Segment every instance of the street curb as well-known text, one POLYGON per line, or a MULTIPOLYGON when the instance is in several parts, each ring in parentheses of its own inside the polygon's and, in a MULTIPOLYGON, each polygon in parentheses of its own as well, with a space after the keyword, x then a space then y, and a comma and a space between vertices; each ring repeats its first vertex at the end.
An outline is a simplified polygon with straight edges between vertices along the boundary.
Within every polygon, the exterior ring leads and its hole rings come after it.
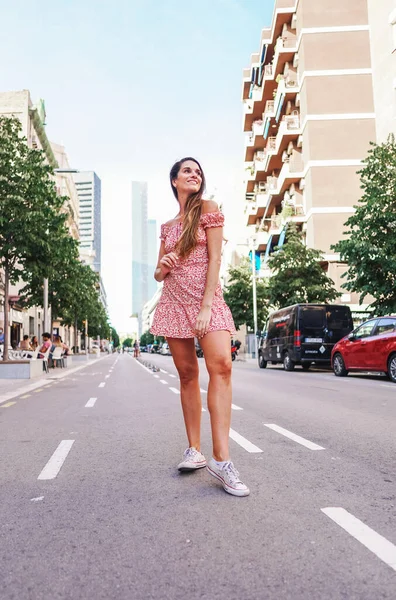
POLYGON ((56 380, 65 378, 74 373, 94 364, 95 364, 111 355, 107 355, 96 359, 92 362, 88 360, 86 364, 70 369, 60 373, 49 376, 45 379, 40 379, 35 381, 35 382, 22 387, 15 391, 0 395, 0 405, 6 402, 11 399, 24 394, 28 392, 33 391, 38 388, 46 386, 50 384, 56 380))

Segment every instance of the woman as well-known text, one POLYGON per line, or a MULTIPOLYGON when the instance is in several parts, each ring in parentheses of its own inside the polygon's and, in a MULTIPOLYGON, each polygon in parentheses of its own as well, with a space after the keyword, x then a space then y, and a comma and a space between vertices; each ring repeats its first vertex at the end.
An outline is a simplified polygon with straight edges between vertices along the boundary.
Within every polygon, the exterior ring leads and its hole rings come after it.
POLYGON ((25 351, 32 350, 32 348, 30 342, 29 336, 25 334, 23 337, 23 340, 21 340, 19 345, 21 350, 25 351))
POLYGON ((206 466, 209 473, 221 482, 225 491, 235 496, 247 496, 250 492, 246 485, 242 483, 229 455, 229 433, 231 418, 231 367, 230 336, 236 331, 230 311, 224 301, 219 281, 224 218, 215 202, 201 199, 205 186, 205 177, 198 161, 192 158, 184 158, 173 166, 170 173, 171 188, 179 204, 178 216, 161 226, 161 244, 158 262, 154 277, 159 282, 164 281, 162 296, 157 307, 151 331, 154 335, 166 336, 180 379, 181 401, 189 445, 178 467, 179 471, 192 471, 206 466), (213 442, 213 457, 208 464, 200 449, 200 437, 202 406, 200 393, 198 364, 195 348, 195 335, 200 341, 210 378, 207 399, 210 416, 213 442))
POLYGON ((33 336, 32 340, 31 341, 31 347, 34 352, 37 348, 39 344, 37 336, 33 336))

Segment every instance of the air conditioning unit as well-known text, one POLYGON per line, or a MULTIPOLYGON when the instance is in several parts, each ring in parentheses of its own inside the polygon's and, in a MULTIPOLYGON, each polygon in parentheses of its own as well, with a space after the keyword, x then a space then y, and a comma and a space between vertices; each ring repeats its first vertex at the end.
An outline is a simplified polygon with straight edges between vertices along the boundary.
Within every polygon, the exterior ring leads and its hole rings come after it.
POLYGON ((293 66, 294 68, 298 68, 299 59, 299 55, 298 52, 296 52, 293 58, 293 66))
POLYGON ((297 148, 302 148, 303 142, 303 136, 301 135, 299 135, 297 142, 297 148))
POLYGON ((299 183, 299 190, 304 190, 305 188, 305 178, 302 178, 299 183))
POLYGON ((300 94, 298 93, 297 92, 295 100, 295 104, 296 108, 299 108, 300 106, 300 94))

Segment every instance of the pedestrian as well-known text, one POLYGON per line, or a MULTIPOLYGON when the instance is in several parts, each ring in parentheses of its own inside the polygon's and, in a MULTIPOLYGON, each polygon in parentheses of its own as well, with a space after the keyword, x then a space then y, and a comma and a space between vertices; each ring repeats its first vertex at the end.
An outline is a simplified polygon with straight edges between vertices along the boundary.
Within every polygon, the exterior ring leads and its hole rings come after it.
POLYGON ((139 356, 139 343, 137 339, 134 343, 133 348, 134 346, 134 358, 138 358, 139 356))
POLYGON ((25 334, 23 337, 23 338, 22 342, 21 340, 19 346, 21 350, 25 350, 25 351, 29 350, 33 350, 32 349, 30 342, 29 336, 25 334))
POLYGON ((35 351, 39 345, 37 336, 33 336, 32 340, 31 341, 31 346, 33 351, 35 351))
POLYGON ((51 334, 47 333, 43 333, 42 338, 43 338, 43 342, 39 350, 38 356, 36 357, 40 359, 43 358, 46 353, 48 349, 52 347, 51 336, 51 334))
POLYGON ((0 327, 0 345, 4 344, 5 336, 4 337, 4 332, 3 328, 0 327))
POLYGON ((163 281, 163 292, 155 312, 151 333, 157 336, 166 336, 180 380, 181 402, 189 446, 184 453, 182 462, 178 466, 179 471, 192 471, 206 466, 209 473, 221 482, 225 491, 235 496, 246 496, 250 493, 248 488, 240 479, 239 474, 230 459, 229 450, 229 436, 232 402, 230 337, 236 332, 230 310, 224 301, 219 280, 223 235, 224 217, 214 201, 201 198, 205 189, 205 177, 198 161, 190 157, 176 162, 170 172, 170 184, 180 208, 176 217, 161 226, 161 244, 157 266, 154 276, 157 282, 163 281), (198 363, 194 340, 195 335, 199 340, 210 377, 207 400, 211 422, 213 449, 213 456, 207 463, 200 446, 202 405, 200 392, 198 363))

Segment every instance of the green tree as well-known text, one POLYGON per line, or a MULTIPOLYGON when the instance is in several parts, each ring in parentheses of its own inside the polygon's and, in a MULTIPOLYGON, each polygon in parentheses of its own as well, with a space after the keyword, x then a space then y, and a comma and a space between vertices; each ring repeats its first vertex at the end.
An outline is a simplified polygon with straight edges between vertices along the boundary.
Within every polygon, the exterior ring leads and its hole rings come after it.
POLYGON ((349 291, 360 293, 360 304, 368 294, 375 298, 371 306, 375 314, 382 315, 396 312, 396 145, 394 136, 390 135, 387 141, 380 145, 372 143, 360 175, 363 194, 354 214, 344 223, 348 229, 343 240, 332 247, 348 265, 349 269, 344 275, 348 280, 342 286, 349 291))
POLYGON ((133 342, 132 338, 128 337, 123 342, 123 346, 126 347, 131 348, 133 344, 133 342))
POLYGON ((307 247, 303 241, 302 236, 293 223, 289 223, 287 233, 287 242, 281 247, 273 252, 268 261, 268 265, 273 273, 268 282, 268 297, 270 305, 276 308, 280 308, 299 303, 318 303, 332 301, 341 295, 334 289, 334 283, 327 275, 320 264, 323 259, 321 251, 307 247))
POLYGON ((63 310, 70 305, 76 292, 76 283, 74 276, 79 264, 78 242, 72 238, 66 228, 61 230, 53 241, 54 248, 50 265, 43 268, 33 260, 29 266, 28 281, 20 292, 21 302, 25 307, 34 306, 42 304, 43 294, 43 280, 45 276, 48 280, 48 303, 51 309, 51 314, 52 320, 56 320, 62 317, 63 310))
MULTIPOLYGON (((0 117, 0 265, 4 270, 4 317, 5 349, 9 344, 8 303, 10 282, 15 284, 21 280, 28 280, 33 262, 43 271, 51 262, 53 248, 53 238, 46 233, 62 230, 68 215, 60 212, 66 198, 58 196, 51 176, 53 172, 51 167, 45 163, 45 156, 42 151, 29 148, 26 139, 21 135, 22 127, 20 121, 15 118, 0 117)), ((3 360, 7 360, 8 353, 4 352, 3 360)))
MULTIPOLYGON (((238 267, 229 267, 229 280, 226 288, 224 292, 224 298, 230 309, 237 329, 244 325, 254 328, 253 305, 253 281, 251 263, 249 259, 245 258, 238 267)), ((257 308, 257 319, 259 329, 262 329, 268 315, 268 303, 267 284, 262 278, 256 278, 257 308)))
POLYGON ((153 337, 155 336, 148 331, 144 333, 143 333, 141 337, 140 338, 140 345, 142 346, 146 346, 150 344, 153 344, 155 338, 153 337))
POLYGON ((117 349, 120 345, 120 339, 118 334, 115 328, 114 327, 110 327, 110 331, 111 339, 113 343, 113 347, 117 349))

